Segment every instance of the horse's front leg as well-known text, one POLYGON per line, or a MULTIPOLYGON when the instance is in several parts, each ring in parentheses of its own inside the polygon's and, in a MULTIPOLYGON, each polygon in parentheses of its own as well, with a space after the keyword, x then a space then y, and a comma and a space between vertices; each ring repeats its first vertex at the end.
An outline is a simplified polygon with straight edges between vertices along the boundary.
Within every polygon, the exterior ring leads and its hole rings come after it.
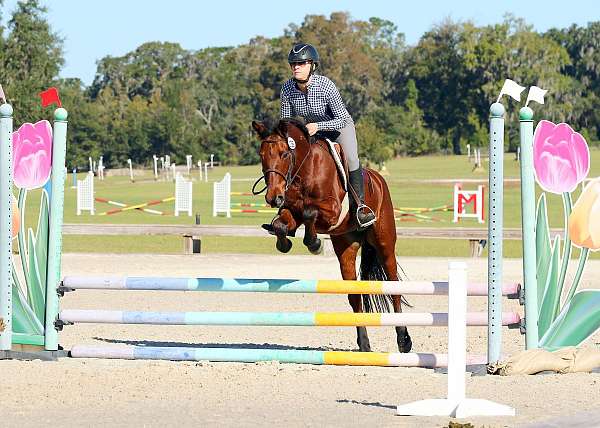
POLYGON ((277 238, 276 247, 280 252, 285 253, 289 252, 292 247, 292 243, 287 236, 289 232, 294 231, 298 226, 290 211, 287 209, 282 209, 279 214, 277 218, 273 221, 272 225, 277 238))
POLYGON ((312 254, 320 254, 323 250, 323 244, 321 240, 317 237, 316 224, 317 217, 319 212, 317 208, 313 207, 306 207, 303 212, 303 217, 305 228, 305 232, 303 240, 304 245, 307 247, 312 254))

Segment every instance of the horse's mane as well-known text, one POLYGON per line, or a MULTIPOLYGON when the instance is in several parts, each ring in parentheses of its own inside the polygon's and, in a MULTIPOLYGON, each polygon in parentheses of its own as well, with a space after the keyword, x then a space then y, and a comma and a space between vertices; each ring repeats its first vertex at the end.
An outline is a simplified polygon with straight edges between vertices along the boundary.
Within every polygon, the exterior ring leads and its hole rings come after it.
POLYGON ((279 133, 283 135, 283 131, 284 127, 290 124, 295 126, 301 130, 304 134, 307 140, 309 140, 309 133, 304 118, 297 116, 297 117, 281 119, 276 127, 274 131, 279 133))
POLYGON ((329 139, 333 141, 337 139, 340 133, 341 132, 333 130, 331 131, 317 131, 319 132, 311 137, 307 128, 305 118, 298 116, 297 117, 281 119, 271 132, 272 133, 276 133, 283 137, 287 137, 287 128, 290 124, 298 128, 303 134, 307 141, 311 144, 318 140, 329 139))

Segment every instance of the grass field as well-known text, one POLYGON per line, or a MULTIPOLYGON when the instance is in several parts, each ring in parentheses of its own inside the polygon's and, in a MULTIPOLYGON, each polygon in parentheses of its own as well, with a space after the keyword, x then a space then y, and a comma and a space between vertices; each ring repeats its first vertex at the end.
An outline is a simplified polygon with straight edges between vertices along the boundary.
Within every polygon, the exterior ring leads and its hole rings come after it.
MULTIPOLYGON (((422 180, 467 179, 488 179, 487 163, 483 163, 483 171, 474 171, 466 156, 428 156, 415 158, 399 158, 388 163, 386 178, 396 207, 430 207, 451 204, 454 181, 426 183, 422 180)), ((232 214, 234 218, 212 217, 213 182, 221 179, 226 172, 232 173, 232 192, 249 192, 254 181, 260 174, 260 165, 239 167, 217 167, 209 171, 209 182, 195 180, 193 188, 193 211, 200 215, 201 224, 259 225, 272 219, 272 214, 232 214)), ((117 252, 181 253, 182 246, 181 237, 110 237, 64 236, 64 252, 117 252)), ((153 181, 151 171, 147 171, 145 176, 136 176, 136 182, 131 184, 127 176, 108 177, 103 181, 95 179, 95 196, 131 204, 137 204, 174 195, 174 182, 153 181)), ((66 180, 64 218, 66 223, 170 224, 194 224, 194 216, 153 215, 135 210, 106 216, 92 216, 87 212, 80 216, 76 215, 76 190, 72 187, 72 173, 66 180)), ((413 239, 398 241, 397 251, 399 255, 412 256, 469 256, 469 247, 466 240, 444 240, 413 239)), ((270 253, 274 251, 273 238, 227 238, 207 237, 202 240, 203 252, 233 252, 270 253)), ((520 190, 518 182, 506 181, 504 188, 504 227, 520 227, 520 190)), ((451 227, 452 212, 437 212, 430 215, 440 221, 430 222, 397 222, 401 226, 451 227)), ((550 223, 552 227, 563 227, 562 203, 560 197, 548 194, 550 223)), ((505 179, 517 179, 519 175, 519 165, 512 154, 506 154, 504 165, 505 179)), ((36 220, 39 193, 31 192, 28 196, 28 225, 36 220)), ((507 240, 504 251, 506 257, 520 257, 520 242, 507 240)), ((592 151, 592 170, 589 177, 600 177, 600 151, 592 151)), ((245 202, 264 203, 263 195, 254 197, 232 196, 232 202, 245 202)), ((170 202, 150 208, 172 213, 174 204, 170 202)), ((298 254, 308 254, 298 239, 291 252, 298 254)), ((473 219, 464 219, 459 226, 476 227, 480 225, 473 219)), ((97 214, 115 207, 96 202, 97 214)), ((476 184, 465 183, 464 189, 475 188, 476 184)), ((84 173, 77 178, 83 179, 84 173)))

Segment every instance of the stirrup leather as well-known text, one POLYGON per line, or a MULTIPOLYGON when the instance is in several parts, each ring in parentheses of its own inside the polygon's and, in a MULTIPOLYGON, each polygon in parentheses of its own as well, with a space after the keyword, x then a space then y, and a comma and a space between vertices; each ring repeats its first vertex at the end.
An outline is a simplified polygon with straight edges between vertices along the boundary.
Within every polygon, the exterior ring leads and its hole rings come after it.
POLYGON ((370 226, 375 223, 377 219, 375 214, 373 210, 365 204, 363 203, 362 203, 357 207, 356 212, 356 216, 357 222, 360 228, 365 228, 370 226), (366 209, 371 212, 372 215, 373 213, 373 219, 364 223, 361 223, 359 216, 359 211, 360 213, 362 209, 366 209))

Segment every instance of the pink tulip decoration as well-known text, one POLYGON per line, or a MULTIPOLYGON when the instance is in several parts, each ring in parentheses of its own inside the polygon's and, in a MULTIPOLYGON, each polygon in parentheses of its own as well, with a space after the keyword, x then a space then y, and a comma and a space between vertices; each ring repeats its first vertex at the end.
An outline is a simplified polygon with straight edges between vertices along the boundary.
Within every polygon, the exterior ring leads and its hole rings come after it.
POLYGON ((52 129, 50 123, 46 120, 41 120, 34 124, 29 123, 25 123, 16 131, 12 133, 14 182, 17 187, 21 189, 33 189, 42 187, 49 180, 51 169, 52 143, 52 129))
POLYGON ((12 237, 14 240, 17 236, 20 229, 21 217, 16 198, 15 198, 13 194, 12 199, 12 237))
POLYGON ((588 146, 582 135, 576 132, 566 123, 555 124, 546 120, 541 120, 536 127, 533 146, 534 156, 534 167, 538 183, 546 191, 557 194, 573 191, 580 182, 584 180, 589 171, 590 157, 588 146))

